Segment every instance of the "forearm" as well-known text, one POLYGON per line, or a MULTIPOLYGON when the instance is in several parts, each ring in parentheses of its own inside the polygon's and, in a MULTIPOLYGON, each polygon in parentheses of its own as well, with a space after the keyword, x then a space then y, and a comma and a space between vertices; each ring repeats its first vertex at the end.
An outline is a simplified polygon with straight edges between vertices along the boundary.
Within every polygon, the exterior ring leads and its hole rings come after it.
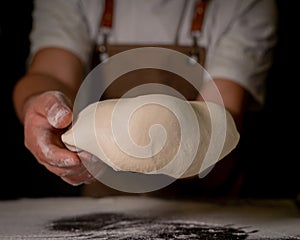
POLYGON ((75 91, 68 87, 58 79, 52 76, 40 73, 28 73, 21 79, 19 81, 16 85, 13 92, 13 101, 15 110, 19 119, 23 124, 26 103, 29 98, 35 95, 48 91, 56 90, 61 92, 65 94, 72 102, 76 95, 75 91))
POLYGON ((71 53, 62 49, 54 48, 47 48, 38 52, 33 59, 26 74, 18 82, 15 86, 13 94, 13 100, 16 113, 22 123, 23 121, 25 111, 24 108, 28 99, 32 96, 48 91, 56 90, 63 93, 72 101, 74 100, 77 91, 81 83, 83 74, 83 67, 79 59, 71 53))
POLYGON ((201 91, 201 95, 198 96, 197 100, 202 101, 204 100, 214 102, 224 106, 228 110, 232 116, 236 124, 238 129, 241 130, 241 125, 249 93, 240 85, 234 82, 227 79, 215 78, 213 82, 206 84, 201 91), (219 93, 216 92, 216 89, 218 89, 219 93))

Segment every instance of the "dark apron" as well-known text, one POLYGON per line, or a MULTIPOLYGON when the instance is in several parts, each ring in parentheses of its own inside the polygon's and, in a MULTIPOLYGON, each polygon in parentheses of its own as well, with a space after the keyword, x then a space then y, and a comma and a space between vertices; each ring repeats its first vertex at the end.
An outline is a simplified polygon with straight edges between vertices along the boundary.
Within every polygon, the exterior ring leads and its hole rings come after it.
MULTIPOLYGON (((105 91, 99 100, 114 98, 120 98, 127 92, 135 87, 145 84, 153 83, 166 85, 179 92, 185 99, 190 100, 194 100, 198 94, 198 90, 190 83, 187 80, 176 74, 165 70, 160 69, 149 68, 139 69, 126 73, 113 81, 105 91)), ((140 47, 148 47, 150 46, 134 45, 109 45, 107 48, 107 52, 109 56, 113 56, 121 52, 140 47)), ((150 47, 158 47, 171 49, 185 54, 189 56, 191 51, 191 46, 177 46, 173 45, 165 46, 167 45, 153 46, 150 47)), ((199 63, 203 65, 204 61, 205 49, 200 47, 197 49, 199 57, 199 63)), ((193 63, 187 63, 185 63, 189 65, 193 65, 193 63)), ((201 76, 199 76, 199 81, 201 80, 201 76)), ((155 92, 147 92, 150 93, 157 93, 155 92)))

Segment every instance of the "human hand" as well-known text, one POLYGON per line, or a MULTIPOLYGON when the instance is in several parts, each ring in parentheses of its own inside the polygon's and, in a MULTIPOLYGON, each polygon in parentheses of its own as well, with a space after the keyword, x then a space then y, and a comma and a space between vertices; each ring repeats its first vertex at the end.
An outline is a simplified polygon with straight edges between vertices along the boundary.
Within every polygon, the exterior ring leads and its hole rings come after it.
POLYGON ((90 183, 94 181, 94 179, 89 173, 81 161, 80 158, 90 159, 91 155, 85 152, 81 153, 80 157, 74 152, 69 151, 64 145, 61 140, 61 134, 65 132, 67 128, 72 122, 72 117, 71 104, 68 98, 62 93, 58 91, 50 91, 30 97, 24 105, 24 144, 35 157, 39 163, 43 165, 51 172, 62 178, 66 182, 72 185, 79 185, 83 183, 90 183))

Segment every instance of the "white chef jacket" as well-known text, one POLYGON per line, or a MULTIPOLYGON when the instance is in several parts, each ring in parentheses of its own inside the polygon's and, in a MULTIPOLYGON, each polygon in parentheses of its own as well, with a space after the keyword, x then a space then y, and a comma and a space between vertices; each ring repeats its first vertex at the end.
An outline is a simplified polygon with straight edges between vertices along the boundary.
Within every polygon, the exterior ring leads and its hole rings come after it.
MULTIPOLYGON (((269 69, 272 63, 273 49, 276 43, 277 17, 276 3, 272 0, 208 0, 201 37, 198 41, 206 50, 205 68, 212 77, 219 77, 229 79, 238 83, 247 89, 259 105, 264 104, 265 94, 265 80, 269 69)), ((104 8, 104 0, 35 0, 34 4, 32 32, 30 36, 31 46, 29 60, 39 50, 46 47, 57 47, 66 49, 77 55, 87 67, 88 66, 93 44, 99 38, 98 33, 99 22, 104 8)), ((116 44, 173 44, 175 39, 176 31, 185 0, 115 0, 115 7, 113 23, 113 30, 109 38, 109 43, 116 44)), ((179 33, 179 44, 186 45, 192 45, 192 39, 190 33, 191 20, 194 8, 194 0, 188 0, 186 9, 179 33)))

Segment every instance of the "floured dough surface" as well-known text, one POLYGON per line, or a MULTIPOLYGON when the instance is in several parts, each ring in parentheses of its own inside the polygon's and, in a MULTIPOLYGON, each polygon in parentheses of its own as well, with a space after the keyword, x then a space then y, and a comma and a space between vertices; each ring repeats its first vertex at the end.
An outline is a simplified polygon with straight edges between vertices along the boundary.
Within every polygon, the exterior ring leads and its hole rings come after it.
POLYGON ((62 140, 69 149, 73 151, 84 150, 96 156, 117 171, 126 171, 150 174, 162 173, 177 178, 187 177, 198 174, 203 170, 203 164, 206 168, 222 158, 235 148, 239 140, 239 136, 232 117, 223 107, 213 103, 197 102, 189 102, 172 96, 157 94, 150 94, 133 98, 112 99, 91 104, 80 112, 76 121, 70 129, 62 135, 62 140), (223 144, 217 144, 219 148, 209 147, 216 141, 222 141, 223 134, 223 144), (222 122, 225 129, 213 128, 222 122), (210 117, 217 116, 217 120, 210 117))

